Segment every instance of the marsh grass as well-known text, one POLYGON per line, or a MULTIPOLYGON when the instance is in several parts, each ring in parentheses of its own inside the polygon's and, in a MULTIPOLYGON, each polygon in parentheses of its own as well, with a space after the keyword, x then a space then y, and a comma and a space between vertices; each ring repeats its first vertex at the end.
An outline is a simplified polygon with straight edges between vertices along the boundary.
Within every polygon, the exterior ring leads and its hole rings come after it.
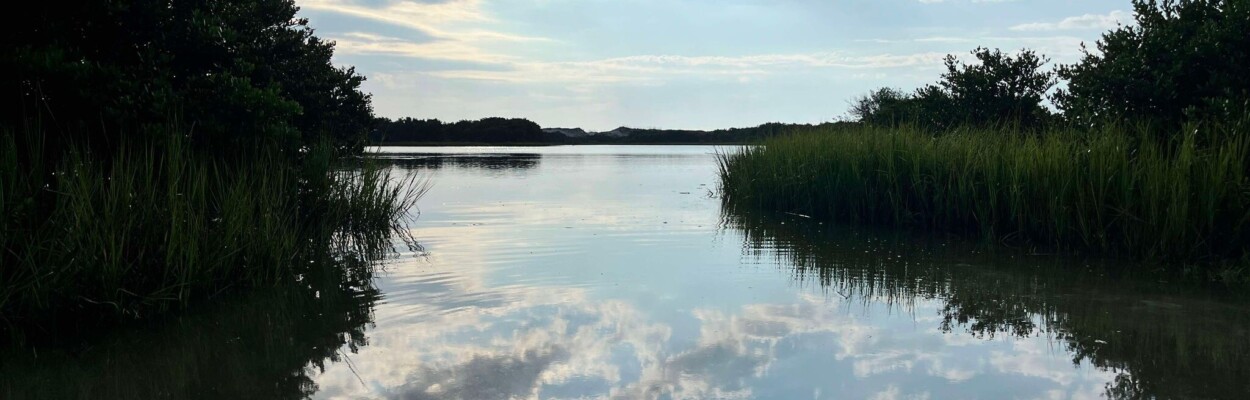
POLYGON ((912 127, 889 128, 866 126, 824 129, 775 138, 719 157, 720 192, 729 207, 798 213, 825 220, 916 227, 957 233, 1043 252, 1059 250, 1203 264, 1246 257, 1250 236, 1245 228, 1250 221, 1250 139, 1241 124, 1214 126, 1193 124, 1172 142, 1162 143, 1150 138, 1147 128, 1109 128, 1092 131, 1055 130, 1038 134, 1017 134, 1008 129, 958 129, 937 135, 912 127))
POLYGON ((71 146, 59 154, 46 151, 38 133, 6 132, 0 142, 0 249, 0 330, 9 330, 18 341, 28 334, 110 321, 137 319, 206 301, 220 294, 247 288, 272 287, 302 280, 307 274, 331 272, 344 258, 373 259, 392 242, 377 238, 403 232, 403 217, 425 188, 418 182, 392 179, 388 173, 357 158, 343 157, 327 142, 305 148, 298 157, 260 149, 229 159, 194 150, 172 127, 164 140, 146 140, 120 144, 104 155, 83 146, 71 146))

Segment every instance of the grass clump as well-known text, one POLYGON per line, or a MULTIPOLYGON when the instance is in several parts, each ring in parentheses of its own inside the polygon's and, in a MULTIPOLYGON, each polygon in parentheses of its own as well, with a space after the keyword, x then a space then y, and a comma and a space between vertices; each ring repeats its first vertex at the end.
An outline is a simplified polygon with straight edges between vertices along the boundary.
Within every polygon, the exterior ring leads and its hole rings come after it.
POLYGON ((0 328, 19 341, 38 333, 140 318, 201 303, 220 294, 247 288, 272 287, 303 281, 308 275, 334 272, 345 258, 372 259, 387 248, 391 234, 422 191, 422 185, 392 179, 386 172, 340 155, 328 141, 310 146, 296 156, 263 147, 228 157, 195 150, 174 128, 165 128, 164 140, 141 139, 122 143, 105 153, 84 146, 53 150, 44 149, 39 134, 7 132, 0 139, 0 260, 0 328))
POLYGON ((721 191, 728 206, 805 214, 820 219, 862 223, 921 227, 976 236, 995 242, 1046 249, 1057 249, 1149 259, 1199 263, 1246 258, 1250 237, 1245 228, 1250 219, 1250 142, 1243 125, 1187 125, 1183 134, 1166 143, 1151 138, 1147 129, 1112 127, 1089 131, 1057 129, 1037 134, 1012 134, 1009 129, 962 128, 935 135, 914 127, 876 127, 868 125, 820 130, 776 138, 720 157, 721 191))

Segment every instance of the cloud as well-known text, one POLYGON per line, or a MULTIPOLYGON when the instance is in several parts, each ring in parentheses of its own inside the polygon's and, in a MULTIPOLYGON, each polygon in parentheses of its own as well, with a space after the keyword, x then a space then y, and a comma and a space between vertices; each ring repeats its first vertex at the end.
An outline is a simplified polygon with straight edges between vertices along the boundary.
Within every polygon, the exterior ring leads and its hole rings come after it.
POLYGON ((303 0, 298 4, 304 9, 361 18, 417 31, 431 39, 420 43, 363 32, 355 32, 329 37, 337 42, 336 51, 340 54, 373 54, 472 62, 495 63, 504 61, 507 57, 484 49, 488 45, 524 43, 551 42, 548 38, 520 35, 488 29, 496 21, 481 10, 482 0, 398 1, 377 5, 338 0, 303 0))
POLYGON ((971 36, 966 37, 950 36, 934 36, 904 39, 865 39, 858 42, 871 43, 882 45, 931 45, 936 44, 951 45, 944 48, 960 49, 949 53, 967 59, 968 51, 977 46, 983 46, 1007 50, 1024 49, 1030 49, 1052 58, 1054 62, 1064 63, 1076 61, 1083 54, 1081 45, 1085 40, 1079 37, 1067 35, 1056 35, 1054 36, 971 36))
POLYGON ((469 42, 461 40, 441 40, 419 43, 397 38, 359 32, 353 32, 330 38, 336 42, 336 52, 341 55, 382 55, 477 63, 497 64, 515 61, 515 58, 487 51, 469 42))
POLYGON ((388 398, 399 399, 496 399, 529 397, 533 395, 543 373, 555 363, 566 361, 569 357, 568 351, 560 347, 529 349, 519 354, 475 356, 466 363, 443 369, 423 367, 411 373, 409 381, 399 387, 389 391, 388 398))
MULTIPOLYGON (((686 315, 698 324, 695 330, 678 330, 628 301, 595 298, 585 287, 495 286, 487 284, 489 268, 464 256, 484 251, 455 249, 454 269, 394 265, 386 302, 378 304, 378 326, 370 332, 369 345, 344 363, 330 365, 317 379, 321 398, 381 398, 410 399, 449 398, 670 398, 677 399, 766 397, 782 387, 769 382, 810 377, 786 375, 818 365, 826 371, 826 381, 856 380, 857 390, 845 397, 924 398, 931 396, 906 383, 915 377, 939 378, 949 384, 930 397, 964 397, 985 389, 985 379, 1028 377, 1042 389, 1056 389, 1060 395, 1097 394, 1109 371, 1074 371, 1068 358, 1047 352, 1053 345, 1047 337, 1005 341, 972 340, 954 352, 943 340, 954 336, 937 330, 887 326, 893 318, 870 319, 856 309, 868 299, 846 300, 805 293, 789 302, 745 304, 727 309, 692 307, 686 315), (423 307, 413 303, 436 301, 423 307)), ((935 313, 941 301, 924 299, 909 306, 935 313)), ((470 235, 492 244, 491 229, 469 227, 470 235)), ((438 242, 432 243, 435 262, 452 254, 439 251, 438 242)), ((832 385, 814 388, 832 394, 832 385)))
POLYGON ((1073 30, 1108 30, 1124 24, 1133 23, 1133 13, 1117 10, 1105 15, 1088 14, 1066 18, 1058 22, 1049 22, 1029 23, 1012 26, 1008 29, 1015 31, 1050 31, 1073 30))
MULTIPOLYGON (((971 3, 1001 3, 1014 2, 1019 0, 971 0, 971 3)), ((945 0, 918 0, 920 3, 927 4, 945 3, 945 0)))
MULTIPOLYGON (((418 75, 448 79, 525 83, 551 82, 596 84, 626 82, 638 83, 655 82, 674 76, 690 76, 708 78, 722 78, 740 82, 753 76, 800 69, 838 68, 845 69, 877 69, 934 66, 939 64, 946 53, 930 52, 895 54, 853 55, 831 52, 729 56, 640 55, 585 61, 535 61, 484 51, 478 47, 452 42, 414 43, 400 39, 356 32, 333 38, 341 54, 374 54, 436 60, 462 61, 483 64, 483 68, 440 69, 421 71, 418 75)), ((374 74, 380 81, 398 84, 399 74, 374 74)))

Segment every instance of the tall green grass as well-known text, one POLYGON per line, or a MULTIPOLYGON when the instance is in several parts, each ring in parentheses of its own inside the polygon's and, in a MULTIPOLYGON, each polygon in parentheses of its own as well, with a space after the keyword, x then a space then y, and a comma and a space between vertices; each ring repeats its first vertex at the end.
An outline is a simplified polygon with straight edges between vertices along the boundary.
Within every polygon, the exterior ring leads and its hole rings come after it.
POLYGON ((721 194, 728 206, 803 214, 822 219, 886 225, 915 226, 970 235, 1019 246, 1188 262, 1245 258, 1250 247, 1250 179, 1250 132, 1243 131, 1246 124, 1215 127, 1193 124, 1169 144, 1147 139, 1146 129, 1110 128, 1093 131, 1055 130, 1038 134, 1018 134, 1005 129, 959 129, 936 135, 911 127, 890 128, 866 126, 823 129, 776 138, 720 157, 721 194))
POLYGON ((249 288, 270 287, 298 282, 310 274, 332 273, 341 258, 374 258, 390 244, 390 237, 423 190, 420 184, 392 179, 386 172, 341 155, 328 143, 312 146, 297 156, 261 149, 230 159, 194 150, 177 132, 162 136, 168 140, 142 140, 117 145, 103 155, 83 145, 52 152, 40 145, 42 135, 29 132, 5 132, 0 141, 0 228, 0 329, 20 333, 62 329, 65 323, 80 324, 141 318, 207 301, 223 293, 249 288))

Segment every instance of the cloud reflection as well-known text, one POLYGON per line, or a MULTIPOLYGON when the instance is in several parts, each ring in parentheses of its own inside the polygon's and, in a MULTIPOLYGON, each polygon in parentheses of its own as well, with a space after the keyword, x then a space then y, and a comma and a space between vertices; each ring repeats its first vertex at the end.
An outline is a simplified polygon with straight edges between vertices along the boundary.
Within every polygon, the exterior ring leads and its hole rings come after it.
MULTIPOLYGON (((884 310, 869 303, 805 294, 786 304, 748 304, 733 309, 693 308, 680 320, 659 321, 630 301, 595 299, 592 289, 562 287, 491 287, 470 269, 440 289, 439 298, 488 297, 499 301, 463 302, 463 306, 389 324, 372 333, 371 344, 353 360, 365 387, 343 363, 332 367, 318 379, 322 398, 464 399, 581 398, 624 399, 780 398, 802 393, 817 398, 905 398, 944 397, 982 393, 999 376, 1010 376, 1003 386, 1034 389, 1038 393, 1055 390, 1064 397, 1096 396, 1114 374, 1074 370, 1068 360, 1046 352, 1046 339, 974 340, 952 347, 944 340, 949 337, 932 324, 912 326, 909 314, 877 319, 884 310), (807 379, 802 374, 827 376, 824 380, 807 379), (785 387, 801 382, 812 387, 785 387), (932 381, 942 383, 931 394, 932 381), (697 328, 686 333, 681 324, 697 328)), ((916 314, 938 313, 940 302, 916 303, 916 314)), ((391 312, 386 304, 377 310, 381 319, 391 312)))
MULTIPOLYGON (((795 260, 774 256, 788 248, 751 245, 738 229, 719 230, 717 200, 681 193, 707 184, 715 168, 710 155, 698 153, 680 159, 546 155, 525 179, 502 179, 478 166, 439 169, 440 190, 431 193, 432 207, 414 233, 428 249, 428 258, 389 265, 369 342, 349 363, 334 364, 318 377, 318 398, 479 399, 954 398, 1029 396, 1067 398, 1097 397, 1117 373, 1074 362, 1060 340, 1044 335, 979 335, 965 325, 992 312, 965 312, 971 319, 944 324, 951 298, 940 296, 944 281, 934 280, 931 294, 910 296, 900 291, 829 285, 843 277, 878 283, 876 256, 906 256, 864 237, 838 251, 843 268, 796 271, 795 260), (852 254, 872 254, 863 265, 852 254)), ((556 147, 535 152, 567 151, 556 147)))

